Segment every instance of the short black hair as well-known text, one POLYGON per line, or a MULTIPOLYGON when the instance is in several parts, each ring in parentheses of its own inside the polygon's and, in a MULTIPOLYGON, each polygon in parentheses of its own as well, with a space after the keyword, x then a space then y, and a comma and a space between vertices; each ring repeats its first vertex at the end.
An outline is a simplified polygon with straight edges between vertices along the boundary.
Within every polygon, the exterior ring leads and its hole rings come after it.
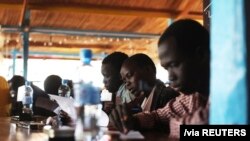
POLYGON ((62 80, 60 76, 56 75, 50 75, 45 79, 44 84, 44 91, 49 94, 54 94, 58 95, 58 90, 61 84, 62 80))
POLYGON ((119 71, 120 71, 121 67, 123 63, 128 57, 128 55, 122 52, 114 52, 110 54, 103 59, 102 64, 110 64, 119 71))
POLYGON ((17 75, 15 75, 7 82, 12 83, 12 89, 16 91, 19 89, 17 88, 25 84, 25 78, 23 76, 17 75))
POLYGON ((200 50, 198 51, 201 51, 207 54, 208 52, 210 55, 209 44, 209 34, 205 27, 202 26, 199 22, 189 19, 183 19, 175 22, 168 27, 161 36, 158 42, 158 46, 163 43, 169 38, 173 37, 176 41, 177 47, 178 50, 185 55, 190 56, 194 55, 195 52, 196 54, 198 47, 200 50))
POLYGON ((150 66, 153 70, 153 71, 156 75, 156 67, 154 63, 151 58, 147 55, 142 53, 137 53, 139 54, 135 54, 128 58, 125 62, 131 62, 135 64, 139 67, 142 68, 148 66, 150 66))

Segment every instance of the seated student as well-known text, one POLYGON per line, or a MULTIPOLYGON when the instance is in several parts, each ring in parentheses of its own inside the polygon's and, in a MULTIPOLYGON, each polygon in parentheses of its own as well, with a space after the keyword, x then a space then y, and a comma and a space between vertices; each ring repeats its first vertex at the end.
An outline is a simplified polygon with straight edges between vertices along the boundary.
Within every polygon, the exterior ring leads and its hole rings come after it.
POLYGON ((169 73, 170 86, 182 93, 174 99, 169 101, 164 107, 150 112, 142 112, 132 116, 126 112, 126 110, 123 105, 118 107, 112 113, 110 117, 111 119, 119 130, 126 133, 131 129, 135 129, 148 130, 157 128, 166 128, 171 134, 173 129, 178 129, 180 124, 182 123, 169 125, 171 120, 177 120, 181 122, 182 118, 194 115, 200 108, 205 107, 208 100, 209 88, 209 63, 210 59, 209 40, 209 33, 204 27, 194 20, 184 19, 175 22, 167 28, 160 38, 158 44, 158 51, 161 64, 169 73))
POLYGON ((154 63, 151 59, 150 57, 145 54, 140 53, 132 56, 125 60, 123 64, 120 72, 123 80, 125 83, 128 90, 137 97, 140 95, 143 95, 143 103, 142 101, 140 108, 141 106, 142 111, 149 111, 156 110, 156 109, 164 107, 168 101, 176 97, 179 93, 175 91, 171 88, 170 87, 166 87, 164 83, 156 78, 156 68, 154 63))
MULTIPOLYGON (((17 75, 14 75, 9 81, 10 87, 10 91, 12 91, 11 95, 13 95, 12 101, 11 114, 12 115, 20 115, 22 111, 22 103, 21 101, 17 101, 18 88, 24 86, 25 82, 25 78, 21 76, 17 75)), ((33 89, 33 114, 35 115, 48 116, 52 116, 56 114, 54 112, 36 106, 36 102, 40 97, 44 98, 48 100, 50 100, 48 95, 42 90, 38 87, 34 85, 31 82, 31 86, 33 89)))
POLYGON ((44 90, 47 94, 51 94, 58 95, 58 90, 62 83, 62 80, 60 76, 56 75, 50 75, 45 79, 44 84, 44 90))
POLYGON ((11 104, 10 116, 11 115, 20 115, 22 111, 22 104, 21 102, 17 102, 17 98, 18 88, 23 85, 25 84, 25 80, 22 76, 18 75, 14 75, 8 82, 10 91, 11 101, 12 106, 11 104))
POLYGON ((112 93, 112 102, 111 104, 105 103, 104 106, 104 111, 108 112, 109 114, 112 108, 116 104, 124 103, 128 103, 129 102, 135 98, 135 96, 130 93, 125 87, 125 85, 122 80, 121 78, 120 71, 122 64, 128 57, 129 56, 124 53, 120 52, 114 52, 112 53, 103 59, 101 69, 102 74, 104 78, 103 81, 104 84, 106 89, 111 93, 112 93))

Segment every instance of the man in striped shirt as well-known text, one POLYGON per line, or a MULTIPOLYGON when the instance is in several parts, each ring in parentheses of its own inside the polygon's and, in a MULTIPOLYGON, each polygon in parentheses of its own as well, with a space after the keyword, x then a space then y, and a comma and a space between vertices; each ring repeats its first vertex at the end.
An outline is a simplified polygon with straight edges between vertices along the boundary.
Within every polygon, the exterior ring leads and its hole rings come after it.
MULTIPOLYGON (((209 63, 210 59, 209 42, 209 36, 208 32, 204 27, 194 20, 185 19, 177 21, 168 27, 159 40, 158 45, 158 52, 161 64, 169 73, 170 86, 180 93, 180 95, 167 103, 165 107, 156 110, 151 112, 143 112, 133 115, 133 116, 129 114, 124 106, 119 106, 111 112, 110 119, 119 130, 126 133, 131 129, 138 129, 142 130, 155 129, 166 129, 171 133, 178 134, 179 125, 192 123, 193 124, 197 123, 188 121, 196 121, 192 119, 197 111, 205 109, 207 103, 209 91, 209 63)), ((207 117, 203 118, 205 124, 207 121, 207 117)), ((200 117, 196 116, 198 122, 200 117)))

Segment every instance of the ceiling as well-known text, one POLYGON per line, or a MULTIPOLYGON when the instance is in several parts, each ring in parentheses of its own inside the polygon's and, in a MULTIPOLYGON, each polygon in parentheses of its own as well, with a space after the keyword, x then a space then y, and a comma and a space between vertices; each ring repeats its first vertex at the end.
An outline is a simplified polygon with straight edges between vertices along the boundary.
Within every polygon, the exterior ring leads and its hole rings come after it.
POLYGON ((51 58, 76 59, 80 48, 91 48, 97 56, 117 51, 121 51, 131 55, 139 52, 148 54, 153 58, 157 57, 157 41, 160 35, 171 22, 183 18, 190 18, 202 22, 203 14, 203 0, 52 0, 0 0, 0 26, 1 24, 0 47, 5 57, 11 57, 11 53, 15 49, 18 53, 22 53, 24 40, 22 35, 25 31, 29 36, 27 40, 29 43, 30 58, 51 58))

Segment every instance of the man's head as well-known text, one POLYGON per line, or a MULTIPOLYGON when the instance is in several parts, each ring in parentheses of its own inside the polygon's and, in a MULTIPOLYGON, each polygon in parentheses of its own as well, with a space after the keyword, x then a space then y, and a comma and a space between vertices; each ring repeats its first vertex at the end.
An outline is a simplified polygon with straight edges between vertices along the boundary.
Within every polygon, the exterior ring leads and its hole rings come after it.
POLYGON ((61 84, 62 80, 60 76, 56 75, 50 75, 45 79, 44 84, 44 91, 49 94, 53 94, 58 95, 58 90, 61 84))
POLYGON ((184 19, 186 20, 180 20, 176 22, 169 26, 159 39, 158 46, 158 51, 161 64, 169 73, 169 77, 170 85, 177 90, 185 93, 189 93, 197 91, 204 93, 208 93, 209 81, 209 63, 210 59, 209 40, 209 34, 207 30, 201 25, 197 22, 192 20, 184 19))
POLYGON ((124 53, 120 52, 114 52, 112 53, 103 59, 102 64, 101 71, 104 78, 104 80, 103 81, 106 88, 109 92, 113 93, 117 92, 120 86, 123 82, 120 75, 120 70, 123 63, 128 57, 129 56, 124 53))
POLYGON ((8 81, 10 92, 10 94, 12 98, 16 98, 17 97, 18 89, 19 87, 25 84, 25 78, 19 75, 15 75, 8 81))
MULTIPOLYGON (((144 54, 143 54, 139 53, 141 54, 136 54, 128 58, 123 64, 120 72, 123 80, 125 83, 127 88, 132 94, 137 95, 143 90, 145 92, 147 88, 151 88, 154 86, 156 79, 156 68, 154 63, 151 59, 151 58, 144 54)), ((151 91, 151 89, 150 90, 147 91, 151 91)))
POLYGON ((15 75, 8 81, 10 89, 13 90, 17 91, 19 89, 17 88, 25 84, 25 78, 19 75, 15 75))

